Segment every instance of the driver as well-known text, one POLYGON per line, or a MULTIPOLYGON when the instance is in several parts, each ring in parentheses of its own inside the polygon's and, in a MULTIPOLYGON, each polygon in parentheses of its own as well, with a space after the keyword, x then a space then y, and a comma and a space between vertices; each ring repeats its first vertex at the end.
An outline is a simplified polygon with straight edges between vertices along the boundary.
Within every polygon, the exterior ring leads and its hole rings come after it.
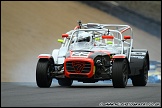
POLYGON ((70 44, 70 48, 71 50, 74 49, 81 49, 88 48, 92 45, 92 41, 91 37, 92 39, 92 34, 84 31, 85 32, 80 31, 78 35, 79 36, 75 36, 72 41, 72 44, 70 44))
POLYGON ((78 39, 77 42, 90 42, 92 35, 92 34, 85 32, 83 32, 78 35, 78 39))

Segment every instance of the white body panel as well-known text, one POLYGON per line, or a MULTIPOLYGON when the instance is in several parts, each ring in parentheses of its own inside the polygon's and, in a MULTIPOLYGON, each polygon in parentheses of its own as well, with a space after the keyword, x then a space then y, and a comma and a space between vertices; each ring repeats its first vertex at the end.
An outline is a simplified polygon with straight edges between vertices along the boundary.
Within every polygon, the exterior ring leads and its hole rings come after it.
POLYGON ((54 59, 55 64, 63 64, 64 62, 65 57, 68 50, 68 48, 66 47, 62 47, 59 49, 54 49, 52 53, 52 55, 54 59))

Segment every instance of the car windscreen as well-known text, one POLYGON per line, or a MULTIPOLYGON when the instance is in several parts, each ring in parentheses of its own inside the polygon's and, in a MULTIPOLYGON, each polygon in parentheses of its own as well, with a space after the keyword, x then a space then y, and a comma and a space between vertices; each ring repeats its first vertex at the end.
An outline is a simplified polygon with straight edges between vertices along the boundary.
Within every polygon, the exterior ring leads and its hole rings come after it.
POLYGON ((77 42, 70 45, 70 50, 79 50, 88 49, 88 50, 92 48, 93 46, 94 45, 90 42, 77 42))

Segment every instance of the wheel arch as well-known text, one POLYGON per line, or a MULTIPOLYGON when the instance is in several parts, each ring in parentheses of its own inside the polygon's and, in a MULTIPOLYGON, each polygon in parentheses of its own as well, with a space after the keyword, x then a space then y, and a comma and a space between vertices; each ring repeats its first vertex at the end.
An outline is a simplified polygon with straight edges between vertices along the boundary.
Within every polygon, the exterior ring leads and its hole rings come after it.
POLYGON ((140 70, 143 69, 145 60, 146 60, 148 69, 149 71, 150 67, 149 55, 148 50, 145 55, 142 56, 144 57, 140 56, 143 58, 141 58, 137 56, 136 57, 132 56, 131 59, 130 63, 130 67, 132 74, 131 72, 131 76, 134 75, 139 75, 140 74, 140 70))

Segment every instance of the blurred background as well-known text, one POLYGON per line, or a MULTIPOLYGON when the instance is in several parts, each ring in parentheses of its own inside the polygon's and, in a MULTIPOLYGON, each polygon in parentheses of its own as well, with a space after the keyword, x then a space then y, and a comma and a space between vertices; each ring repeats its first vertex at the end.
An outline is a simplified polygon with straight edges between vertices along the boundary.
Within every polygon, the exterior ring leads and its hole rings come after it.
POLYGON ((2 1, 1 4, 1 82, 35 82, 35 75, 36 67, 38 59, 37 56, 42 53, 47 53, 51 54, 53 49, 59 48, 61 44, 57 42, 57 39, 61 38, 61 35, 74 28, 77 24, 77 20, 82 20, 82 23, 94 22, 95 23, 120 24, 126 24, 130 25, 133 29, 134 33, 134 42, 133 44, 134 48, 148 49, 150 56, 150 65, 151 69, 149 75, 149 82, 153 83, 161 81, 161 1, 94 1, 43 1, 2 1))

